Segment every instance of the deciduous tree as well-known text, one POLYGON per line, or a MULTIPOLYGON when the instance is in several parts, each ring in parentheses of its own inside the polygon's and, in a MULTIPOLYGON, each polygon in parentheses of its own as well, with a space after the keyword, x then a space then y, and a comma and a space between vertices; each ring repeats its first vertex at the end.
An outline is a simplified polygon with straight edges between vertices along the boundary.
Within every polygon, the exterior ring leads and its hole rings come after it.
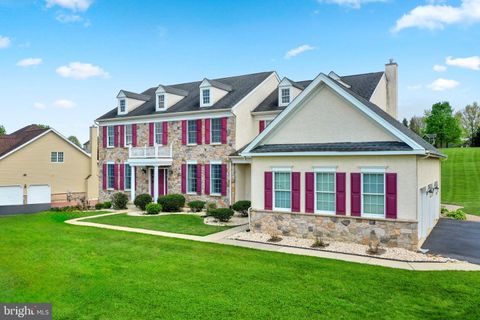
POLYGON ((435 145, 439 147, 447 147, 449 143, 458 143, 461 135, 461 128, 459 118, 454 117, 452 108, 448 102, 440 102, 433 105, 431 111, 427 113, 428 115, 425 119, 425 125, 426 123, 425 132, 427 134, 436 134, 435 145))

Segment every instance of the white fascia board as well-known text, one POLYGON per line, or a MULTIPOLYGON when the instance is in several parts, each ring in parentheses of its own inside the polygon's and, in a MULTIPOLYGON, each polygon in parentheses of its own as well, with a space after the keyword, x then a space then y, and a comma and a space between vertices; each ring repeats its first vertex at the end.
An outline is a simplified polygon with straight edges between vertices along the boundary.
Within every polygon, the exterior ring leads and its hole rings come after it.
POLYGON ((293 86, 293 85, 285 76, 280 82, 278 85, 278 87, 288 87, 293 86))
POLYGON ((272 157, 278 156, 287 157, 310 156, 358 156, 363 155, 367 156, 390 155, 425 155, 426 153, 419 150, 413 150, 411 151, 374 151, 342 152, 284 152, 262 153, 241 153, 240 156, 247 157, 272 157))
POLYGON ((117 96, 117 98, 126 98, 126 96, 123 90, 120 90, 117 96))
POLYGON ((204 78, 202 82, 199 86, 199 88, 211 87, 211 85, 207 78, 204 78))

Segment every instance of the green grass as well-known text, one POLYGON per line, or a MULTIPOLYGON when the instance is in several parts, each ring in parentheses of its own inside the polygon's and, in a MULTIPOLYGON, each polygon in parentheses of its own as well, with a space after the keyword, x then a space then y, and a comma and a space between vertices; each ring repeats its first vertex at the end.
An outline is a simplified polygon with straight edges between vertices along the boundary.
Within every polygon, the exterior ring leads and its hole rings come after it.
POLYGON ((126 214, 121 214, 117 215, 114 215, 89 219, 83 220, 86 221, 112 225, 146 229, 153 230, 176 233, 194 235, 203 236, 229 229, 229 227, 207 225, 203 223, 203 218, 199 216, 186 214, 176 214, 156 216, 129 216, 126 214))
POLYGON ((479 319, 480 273, 452 271, 440 272, 418 272, 386 268, 312 257, 291 255, 236 247, 87 227, 68 225, 62 221, 81 215, 61 213, 40 214, 0 218, 0 302, 52 302, 54 319, 319 319, 479 319))
POLYGON ((471 214, 480 215, 480 148, 451 148, 440 150, 448 156, 448 160, 442 161, 442 203, 460 205, 465 207, 464 211, 471 214))

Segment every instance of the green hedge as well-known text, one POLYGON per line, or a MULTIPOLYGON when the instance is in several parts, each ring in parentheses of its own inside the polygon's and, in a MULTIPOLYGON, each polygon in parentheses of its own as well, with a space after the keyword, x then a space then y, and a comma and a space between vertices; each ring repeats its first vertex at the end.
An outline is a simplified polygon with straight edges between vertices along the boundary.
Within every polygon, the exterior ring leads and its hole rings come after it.
POLYGON ((146 205, 146 210, 147 214, 157 214, 162 210, 162 206, 159 204, 153 202, 146 205))
POLYGON ((141 194, 137 196, 134 201, 134 205, 143 211, 147 210, 146 209, 147 204, 151 203, 152 202, 152 198, 150 194, 141 194))
POLYGON ((225 222, 229 221, 233 215, 234 213, 235 212, 231 209, 227 208, 217 208, 219 209, 214 209, 209 211, 209 215, 220 221, 225 222))
POLYGON ((162 206, 162 211, 167 212, 177 212, 181 210, 185 205, 185 198, 183 195, 179 194, 171 194, 162 196, 158 199, 158 203, 162 206))

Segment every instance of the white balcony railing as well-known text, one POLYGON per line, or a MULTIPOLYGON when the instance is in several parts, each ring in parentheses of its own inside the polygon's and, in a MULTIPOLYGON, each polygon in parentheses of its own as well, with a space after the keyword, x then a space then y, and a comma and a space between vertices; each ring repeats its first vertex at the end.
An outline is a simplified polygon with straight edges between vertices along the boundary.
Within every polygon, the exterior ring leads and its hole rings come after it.
POLYGON ((142 159, 148 158, 152 159, 157 158, 172 158, 172 145, 168 146, 155 146, 133 147, 129 147, 129 158, 142 159))

